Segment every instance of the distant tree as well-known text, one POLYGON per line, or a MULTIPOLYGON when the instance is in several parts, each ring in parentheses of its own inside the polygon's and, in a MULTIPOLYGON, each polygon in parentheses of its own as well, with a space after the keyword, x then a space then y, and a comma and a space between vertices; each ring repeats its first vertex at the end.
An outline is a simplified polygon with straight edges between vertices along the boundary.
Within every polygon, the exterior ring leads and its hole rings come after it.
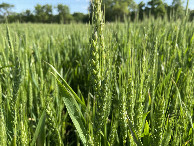
POLYGON ((22 22, 34 22, 34 16, 31 11, 27 9, 23 14, 22 12, 22 22))
POLYGON ((82 13, 77 12, 72 15, 75 22, 76 20, 77 23, 82 22, 84 21, 85 15, 82 13))
POLYGON ((144 11, 145 5, 145 4, 142 0, 138 5, 139 19, 142 20, 143 20, 144 11))
POLYGON ((156 14, 156 17, 164 17, 166 13, 165 4, 162 0, 158 0, 157 6, 155 12, 156 12, 155 16, 156 14))
POLYGON ((181 0, 173 0, 172 5, 173 13, 176 19, 179 18, 185 17, 184 16, 184 12, 183 1, 181 0))
POLYGON ((38 3, 35 7, 35 12, 36 22, 43 22, 43 20, 44 18, 43 19, 44 15, 43 17, 44 13, 42 6, 39 4, 38 3))
POLYGON ((124 16, 127 16, 129 13, 128 5, 126 1, 121 2, 117 1, 116 2, 112 8, 112 12, 113 10, 112 14, 115 18, 119 18, 122 22, 124 20, 124 16))
POLYGON ((194 20, 194 10, 188 10, 190 11, 190 15, 189 20, 192 21, 194 20))
POLYGON ((163 1, 161 0, 150 0, 148 3, 148 4, 151 8, 151 14, 155 16, 155 18, 158 17, 164 17, 164 16, 166 13, 165 5, 163 1))
POLYGON ((39 22, 47 23, 51 21, 52 17, 52 5, 48 5, 48 4, 41 6, 43 5, 37 4, 35 7, 35 11, 36 21, 39 22))
MULTIPOLYGON (((136 10, 136 2, 135 4, 134 0, 102 0, 102 9, 103 11, 105 7, 105 20, 108 21, 116 21, 114 20, 119 18, 122 22, 124 20, 124 16, 129 16, 131 12, 136 10)), ((92 13, 92 4, 90 2, 89 10, 91 16, 92 13)))
POLYGON ((1 14, 4 18, 8 16, 10 13, 11 8, 12 8, 15 6, 7 3, 3 3, 1 4, 0 5, 0 16, 1 14))
POLYGON ((89 23, 90 21, 90 15, 89 14, 85 14, 83 19, 83 23, 89 23))
POLYGON ((43 6, 44 13, 45 19, 44 21, 47 22, 52 22, 52 14, 53 10, 52 9, 52 5, 49 5, 47 4, 43 6))
POLYGON ((7 17, 8 22, 10 23, 17 22, 17 21, 22 22, 20 21, 21 15, 17 13, 12 12, 14 13, 10 13, 7 17))
POLYGON ((24 15, 29 17, 31 15, 31 11, 27 9, 24 14, 24 15))
POLYGON ((166 3, 164 3, 164 5, 165 7, 168 20, 171 20, 172 18, 172 9, 171 5, 169 5, 166 3))
POLYGON ((58 22, 61 23, 68 23, 72 20, 72 16, 70 15, 70 11, 68 6, 67 5, 59 4, 57 5, 58 17, 58 22))

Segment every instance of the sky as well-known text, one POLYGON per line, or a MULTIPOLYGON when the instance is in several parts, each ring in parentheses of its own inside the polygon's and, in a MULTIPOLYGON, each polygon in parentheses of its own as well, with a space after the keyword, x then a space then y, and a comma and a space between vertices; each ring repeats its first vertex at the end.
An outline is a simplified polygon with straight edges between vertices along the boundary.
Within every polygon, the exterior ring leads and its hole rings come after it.
MULTIPOLYGON (((12 11, 17 12, 22 12, 26 10, 27 9, 31 9, 29 10, 33 11, 36 4, 42 4, 40 5, 49 4, 53 4, 51 5, 55 6, 60 3, 61 4, 63 4, 69 6, 71 14, 72 13, 77 12, 88 13, 88 9, 89 3, 90 0, 0 0, 0 4, 4 2, 7 3, 15 5, 15 6, 12 10, 12 11)), ((194 0, 190 0, 189 3, 189 7, 190 9, 194 9, 194 0)), ((142 1, 144 1, 146 4, 148 0, 134 0, 137 4, 142 1)), ((166 3, 171 4, 173 0, 165 0, 166 3)), ((184 6, 186 3, 185 1, 185 3, 184 6)), ((186 1, 188 0, 184 0, 186 1)), ((54 12, 55 14, 55 11, 54 12)))

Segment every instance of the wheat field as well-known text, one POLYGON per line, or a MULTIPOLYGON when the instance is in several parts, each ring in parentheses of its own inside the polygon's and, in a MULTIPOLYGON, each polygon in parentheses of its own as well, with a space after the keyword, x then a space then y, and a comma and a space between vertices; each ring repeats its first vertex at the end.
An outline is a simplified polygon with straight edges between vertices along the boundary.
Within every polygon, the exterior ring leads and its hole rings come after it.
POLYGON ((94 145, 111 146, 126 145, 133 146, 137 145, 152 146, 181 146, 185 145, 190 146, 194 146, 194 85, 193 87, 194 75, 193 59, 194 51, 194 23, 186 20, 169 21, 160 19, 148 18, 141 22, 139 21, 132 22, 126 18, 125 23, 110 23, 104 24, 103 17, 98 5, 96 5, 93 17, 93 24, 71 24, 67 25, 51 24, 0 24, 0 31, 0 139, 0 145, 21 145, 54 146, 67 145, 71 146, 78 145, 94 145))

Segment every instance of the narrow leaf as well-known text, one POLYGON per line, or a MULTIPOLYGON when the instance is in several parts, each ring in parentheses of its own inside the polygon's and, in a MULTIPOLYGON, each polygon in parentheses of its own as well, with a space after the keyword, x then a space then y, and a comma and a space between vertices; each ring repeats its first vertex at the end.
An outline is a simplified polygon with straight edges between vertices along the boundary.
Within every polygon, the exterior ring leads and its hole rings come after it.
MULTIPOLYGON (((45 121, 46 117, 46 113, 44 110, 39 121, 34 135, 33 138, 32 142, 30 146, 34 146, 36 142, 38 137, 41 136, 41 133, 44 133, 45 121)), ((44 145, 44 141, 43 140, 41 144, 39 143, 38 145, 42 145, 43 146, 44 145)))
POLYGON ((77 95, 73 90, 62 77, 52 65, 46 62, 52 69, 59 77, 62 81, 62 82, 66 89, 70 91, 71 93, 71 95, 72 93, 74 97, 77 101, 77 102, 81 104, 84 109, 86 109, 86 105, 85 104, 77 95))
POLYGON ((80 138, 84 145, 86 145, 87 139, 86 141, 88 134, 86 130, 82 120, 83 118, 83 116, 79 107, 76 101, 73 97, 68 91, 61 83, 57 78, 57 80, 58 84, 60 92, 61 92, 61 96, 63 97, 63 101, 64 101, 66 107, 72 121, 78 133, 80 138))

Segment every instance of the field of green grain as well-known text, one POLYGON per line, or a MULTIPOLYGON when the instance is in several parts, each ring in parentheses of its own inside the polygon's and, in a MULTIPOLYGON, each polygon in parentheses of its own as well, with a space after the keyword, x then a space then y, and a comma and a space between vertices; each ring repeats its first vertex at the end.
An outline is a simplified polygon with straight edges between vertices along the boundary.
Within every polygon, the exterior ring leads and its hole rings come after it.
POLYGON ((194 23, 180 20, 174 22, 170 22, 162 20, 147 19, 142 22, 108 23, 103 26, 98 25, 99 16, 94 25, 76 24, 63 25, 53 24, 0 24, 0 34, 0 145, 4 146, 9 145, 28 146, 26 145, 49 146, 55 146, 66 145, 71 146, 80 145, 123 146, 121 145, 133 146, 137 145, 152 146, 181 146, 185 145, 190 146, 194 146, 194 85, 193 87, 194 75, 193 59, 194 51, 194 23))

